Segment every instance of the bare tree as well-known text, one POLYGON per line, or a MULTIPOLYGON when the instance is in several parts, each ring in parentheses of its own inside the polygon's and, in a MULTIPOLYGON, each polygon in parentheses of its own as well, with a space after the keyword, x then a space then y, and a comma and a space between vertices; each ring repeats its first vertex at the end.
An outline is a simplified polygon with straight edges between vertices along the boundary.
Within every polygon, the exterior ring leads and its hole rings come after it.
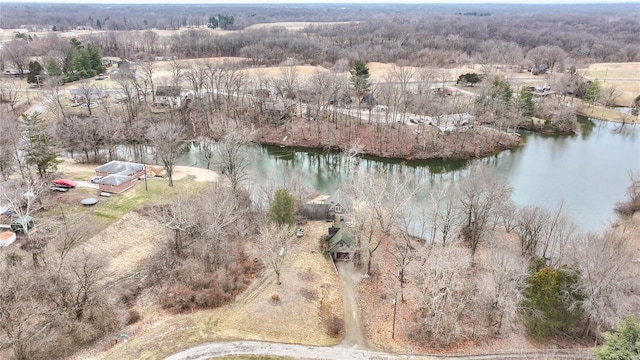
POLYGON ((12 111, 16 112, 16 106, 20 98, 19 95, 19 87, 13 79, 3 82, 0 86, 0 102, 6 102, 9 106, 12 111))
POLYGON ((392 256, 394 258, 397 271, 394 275, 397 279, 399 283, 401 301, 405 302, 404 293, 404 289, 408 279, 407 269, 411 262, 413 262, 416 258, 416 250, 412 243, 412 239, 408 232, 409 229, 406 228, 398 231, 392 234, 392 239, 393 243, 390 249, 387 250, 392 256))
POLYGON ((388 235, 400 219, 418 188, 412 177, 404 175, 400 172, 391 172, 386 169, 382 169, 373 176, 354 174, 351 187, 351 196, 354 203, 354 213, 357 226, 356 231, 356 236, 358 243, 358 253, 364 249, 368 252, 367 262, 367 274, 371 275, 371 270, 373 255, 379 247, 384 237, 388 235))
POLYGON ((618 100, 622 94, 622 91, 618 87, 614 85, 610 85, 602 88, 600 95, 600 99, 604 106, 608 107, 615 106, 618 100))
POLYGON ((204 94, 204 84, 206 80, 206 67, 205 63, 199 62, 194 66, 185 70, 184 75, 190 85, 190 89, 194 92, 195 97, 199 99, 203 98, 204 94))
POLYGON ((180 86, 181 83, 185 75, 185 72, 187 68, 185 61, 174 56, 169 61, 171 72, 171 84, 174 86, 180 86))
POLYGON ((14 156, 19 146, 18 141, 20 138, 19 130, 19 125, 17 122, 15 117, 7 114, 0 116, 0 128, 3 129, 0 133, 0 174, 5 182, 9 177, 15 170, 16 160, 14 156))
MULTIPOLYGON (((42 196, 47 190, 47 185, 45 182, 34 180, 30 181, 25 179, 21 182, 15 182, 13 187, 5 186, 4 190, 3 199, 11 208, 13 214, 14 214, 19 218, 24 218, 33 214, 37 210, 42 207, 42 196)), ((24 230, 28 240, 30 236, 30 232, 25 229, 24 230)))
POLYGON ((193 199, 183 195, 178 194, 177 198, 169 204, 158 207, 156 212, 153 215, 162 225, 173 232, 173 237, 171 247, 172 252, 181 257, 191 240, 190 234, 192 234, 198 222, 198 220, 195 215, 193 199))
POLYGON ((147 30, 148 31, 144 31, 142 35, 142 39, 144 43, 145 51, 148 54, 153 54, 155 51, 155 45, 159 37, 159 36, 155 31, 147 30))
MULTIPOLYGON (((144 92, 145 96, 149 91, 152 96, 152 104, 155 103, 155 89, 154 85, 153 78, 155 63, 151 61, 146 61, 148 62, 143 62, 139 64, 138 68, 141 74, 141 78, 144 85, 144 92)), ((146 101, 146 95, 145 97, 145 103, 146 101)))
POLYGON ((103 90, 98 88, 94 85, 88 80, 84 80, 78 83, 78 90, 80 91, 81 95, 84 99, 88 112, 89 116, 92 116, 92 107, 95 107, 95 102, 100 100, 103 90))
POLYGON ((467 273, 470 269, 471 263, 469 255, 459 248, 454 246, 442 247, 433 246, 428 258, 424 260, 415 276, 416 287, 419 294, 420 310, 416 317, 412 337, 424 343, 439 347, 447 346, 454 342, 470 338, 473 332, 474 326, 467 323, 463 324, 459 319, 463 318, 468 319, 471 312, 478 312, 478 308, 475 303, 474 288, 468 278, 467 273))
POLYGON ((61 77, 56 77, 52 76, 47 79, 47 83, 52 101, 49 110, 54 113, 59 115, 58 118, 59 121, 66 118, 65 107, 62 103, 62 99, 65 91, 63 87, 63 81, 61 77))
POLYGON ((131 125, 138 115, 138 109, 140 101, 141 90, 134 72, 130 70, 123 70, 125 73, 121 76, 115 79, 114 80, 117 86, 117 90, 116 101, 122 103, 126 110, 128 121, 131 125))
POLYGON ((538 257, 543 257, 548 263, 560 265, 563 264, 564 256, 564 251, 568 243, 577 235, 575 224, 563 214, 562 204, 557 208, 553 212, 538 206, 529 206, 519 209, 517 213, 515 229, 521 240, 521 255, 532 261, 538 257))
POLYGON ((431 205, 430 209, 432 221, 431 232, 432 241, 435 242, 439 240, 442 244, 442 246, 446 246, 447 242, 452 235, 459 224, 460 218, 459 210, 456 204, 457 200, 455 190, 443 183, 441 188, 430 191, 431 205))
POLYGON ((13 64, 19 72, 21 79, 24 75, 24 70, 27 70, 29 61, 32 51, 27 40, 18 39, 3 43, 2 51, 6 54, 8 58, 13 64))
POLYGON ((253 138, 255 135, 254 129, 245 127, 229 131, 218 144, 215 150, 216 165, 219 170, 230 180, 233 190, 236 191, 239 185, 247 179, 249 168, 252 162, 251 146, 253 138))
POLYGON ((490 296, 491 302, 489 316, 490 324, 495 334, 501 334, 504 327, 513 328, 517 326, 519 304, 522 299, 521 290, 524 286, 524 281, 527 275, 527 271, 525 264, 517 257, 505 252, 498 253, 494 252, 488 262, 489 272, 491 276, 493 290, 490 296))
POLYGON ((273 223, 269 223, 262 226, 260 230, 260 236, 256 245, 257 248, 265 264, 266 264, 273 270, 276 275, 276 282, 279 286, 281 283, 280 278, 283 264, 291 241, 294 237, 293 233, 293 229, 287 226, 279 226, 273 223))
POLYGON ((104 271, 106 264, 106 259, 86 251, 81 251, 76 259, 68 264, 71 286, 70 291, 66 293, 70 300, 69 306, 75 320, 83 320, 85 319, 90 307, 96 305, 95 301, 99 288, 98 286, 100 281, 104 276, 104 271))
POLYGON ((180 124, 165 121, 157 124, 150 130, 149 135, 150 142, 153 144, 156 158, 160 160, 166 170, 169 181, 169 186, 173 186, 173 170, 178 157, 182 150, 183 144, 184 127, 180 124))
POLYGON ((636 211, 640 210, 640 173, 629 172, 630 185, 627 189, 627 198, 625 201, 621 201, 617 202, 615 206, 615 210, 623 215, 630 216, 628 215, 633 215, 636 211))
POLYGON ((244 254, 244 246, 237 239, 246 239, 257 225, 251 223, 252 215, 246 203, 227 187, 214 184, 208 189, 200 200, 195 200, 198 209, 197 222, 198 230, 192 233, 195 235, 193 249, 198 258, 202 260, 207 271, 222 270, 231 263, 240 261, 244 254))
POLYGON ((487 169, 474 169, 472 168, 467 176, 460 183, 460 197, 459 201, 464 219, 463 238, 470 243, 472 263, 476 252, 477 247, 489 225, 496 215, 496 211, 502 203, 509 201, 512 191, 511 186, 503 179, 489 173, 487 169))
POLYGON ((580 305, 584 312, 587 319, 583 334, 599 338, 603 332, 612 329, 615 324, 625 317, 636 314, 640 311, 640 301, 636 295, 640 288, 637 267, 632 265, 633 252, 629 248, 628 234, 614 230, 608 230, 601 234, 589 234, 577 238, 572 247, 570 253, 573 259, 570 263, 574 264, 580 273, 580 291, 586 296, 580 305))
POLYGON ((30 271, 21 261, 20 255, 15 254, 0 263, 0 280, 3 285, 0 290, 0 349, 11 348, 16 360, 28 360, 34 358, 42 341, 49 333, 51 329, 49 316, 53 311, 51 303, 47 304, 39 301, 38 292, 47 287, 38 274, 30 271))

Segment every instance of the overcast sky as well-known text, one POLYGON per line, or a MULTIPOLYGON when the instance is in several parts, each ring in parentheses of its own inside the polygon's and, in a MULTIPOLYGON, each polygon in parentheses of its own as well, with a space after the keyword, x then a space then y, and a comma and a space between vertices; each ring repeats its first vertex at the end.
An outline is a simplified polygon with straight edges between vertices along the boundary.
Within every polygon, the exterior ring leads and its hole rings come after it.
POLYGON ((10 0, 5 2, 30 3, 80 3, 84 4, 88 3, 109 4, 157 4, 161 3, 165 4, 169 3, 176 4, 269 4, 287 3, 292 4, 317 3, 342 3, 346 4, 365 3, 413 3, 421 4, 436 3, 498 3, 521 4, 553 4, 562 3, 566 4, 605 3, 629 3, 640 4, 640 0, 631 1, 609 0, 461 0, 399 0, 395 1, 391 0, 355 0, 351 1, 341 0, 326 0, 322 1, 314 0, 187 0, 183 1, 173 0, 135 0, 131 1, 123 0, 115 0, 111 1, 103 0, 42 0, 38 1, 10 0))

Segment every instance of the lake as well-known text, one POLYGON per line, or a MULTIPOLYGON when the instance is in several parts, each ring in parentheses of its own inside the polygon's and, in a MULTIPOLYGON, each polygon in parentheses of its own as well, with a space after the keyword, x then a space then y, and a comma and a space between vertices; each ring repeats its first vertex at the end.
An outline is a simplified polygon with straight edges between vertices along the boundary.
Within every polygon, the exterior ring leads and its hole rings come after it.
MULTIPOLYGON (((626 189, 630 183, 629 172, 640 172, 640 125, 624 125, 579 117, 580 133, 574 136, 560 136, 526 132, 522 134, 526 144, 516 149, 504 151, 494 156, 470 161, 447 161, 443 160, 411 161, 390 160, 366 157, 360 160, 356 167, 360 171, 372 172, 381 167, 387 167, 394 171, 411 171, 420 176, 428 187, 439 186, 444 182, 452 182, 460 176, 467 165, 477 162, 487 164, 498 175, 507 179, 514 189, 513 200, 519 205, 540 205, 554 210, 561 202, 564 210, 584 231, 597 231, 614 219, 613 204, 625 198, 626 189)), ((339 155, 324 152, 264 146, 259 148, 250 177, 253 185, 259 185, 267 179, 280 178, 298 171, 308 186, 322 193, 331 193, 347 180, 347 166, 339 155)), ((193 146, 179 162, 183 165, 203 166, 203 161, 199 159, 197 147, 193 146)))

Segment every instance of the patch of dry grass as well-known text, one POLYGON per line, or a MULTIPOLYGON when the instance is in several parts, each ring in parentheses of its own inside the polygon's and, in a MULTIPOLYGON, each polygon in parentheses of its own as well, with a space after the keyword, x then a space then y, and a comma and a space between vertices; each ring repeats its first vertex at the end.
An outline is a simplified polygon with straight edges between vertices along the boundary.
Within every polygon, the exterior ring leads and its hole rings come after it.
POLYGON ((328 336, 321 314, 323 309, 331 309, 331 313, 342 317, 344 312, 339 284, 340 280, 331 262, 318 251, 318 240, 326 231, 327 226, 325 222, 307 223, 305 237, 295 240, 287 255, 281 278, 282 285, 275 285, 275 276, 270 269, 266 269, 263 277, 258 279, 233 303, 217 309, 197 311, 193 314, 172 316, 155 315, 154 319, 143 319, 140 323, 122 331, 131 334, 130 341, 126 344, 119 344, 108 351, 102 358, 107 359, 158 359, 192 346, 213 341, 236 340, 256 340, 326 346, 336 344, 341 340, 328 336), (273 293, 279 294, 280 300, 275 302, 270 298, 273 293))
POLYGON ((627 115, 621 112, 600 106, 590 106, 584 103, 577 106, 576 110, 577 114, 588 117, 621 123, 623 122, 628 123, 640 123, 640 117, 637 116, 627 115))
POLYGON ((246 28, 248 30, 262 29, 274 27, 283 27, 289 30, 294 31, 303 29, 309 26, 324 26, 333 25, 346 24, 359 23, 356 21, 348 21, 346 22, 285 22, 263 23, 255 24, 251 25, 246 28))
POLYGON ((602 83, 602 87, 613 86, 618 88, 622 93, 617 102, 622 106, 629 106, 634 98, 640 94, 640 62, 634 62, 630 63, 600 63, 590 64, 588 68, 580 71, 588 80, 597 80, 602 83))

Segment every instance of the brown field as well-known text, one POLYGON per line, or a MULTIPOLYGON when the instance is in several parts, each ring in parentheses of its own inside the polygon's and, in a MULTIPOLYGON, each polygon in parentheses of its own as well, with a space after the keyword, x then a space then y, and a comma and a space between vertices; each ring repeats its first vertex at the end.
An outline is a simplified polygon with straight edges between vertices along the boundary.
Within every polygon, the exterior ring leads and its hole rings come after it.
POLYGON ((603 87, 615 86, 620 89, 622 93, 617 102, 621 106, 629 106, 635 97, 640 95, 640 62, 632 63, 601 63, 591 64, 588 68, 581 71, 587 79, 600 81, 603 87))
POLYGON ((273 23, 266 23, 254 24, 245 28, 251 30, 257 29, 261 29, 273 27, 283 27, 289 30, 294 31, 304 29, 305 27, 314 26, 332 25, 343 24, 358 23, 356 22, 277 22, 273 23))
POLYGON ((269 269, 232 303, 217 309, 202 310, 192 314, 171 316, 153 304, 153 295, 144 296, 137 307, 143 318, 140 322, 120 330, 130 336, 128 344, 113 345, 113 339, 104 342, 99 349, 89 350, 77 355, 75 359, 99 358, 106 359, 159 359, 194 345, 206 342, 244 339, 326 346, 336 344, 341 340, 328 335, 323 320, 328 314, 344 315, 340 287, 340 280, 331 263, 319 250, 319 239, 326 231, 326 222, 310 222, 305 225, 305 236, 296 240, 289 250, 281 276, 281 285, 275 284, 275 275, 269 269), (280 302, 272 302, 271 295, 277 293, 280 297, 280 302))
MULTIPOLYGON (((142 320, 135 324, 121 328, 112 336, 76 355, 74 359, 158 359, 196 343, 234 339, 246 339, 319 345, 335 345, 341 338, 329 336, 324 319, 332 314, 344 316, 340 288, 340 280, 332 264, 319 250, 319 239, 327 232, 326 222, 311 222, 304 225, 306 236, 296 239, 288 252, 281 278, 282 285, 275 284, 275 277, 270 268, 230 305, 217 309, 199 311, 191 315, 173 315, 156 306, 157 293, 151 290, 141 295, 135 308, 142 316, 142 320), (114 345, 119 333, 129 334, 130 340, 127 344, 114 345), (281 301, 273 302, 270 295, 278 293, 281 301)), ((154 220, 135 211, 129 211, 82 244, 82 248, 91 250, 108 259, 107 272, 104 282, 113 281, 126 277, 136 272, 167 234, 167 230, 154 220)), ((100 200, 98 207, 89 209, 80 207, 79 211, 91 211, 93 216, 106 212, 108 205, 132 210, 158 197, 165 198, 164 190, 199 188, 193 183, 219 181, 219 176, 210 170, 180 166, 175 169, 176 186, 172 189, 166 187, 166 179, 149 179, 149 193, 141 182, 125 193, 100 200)), ((59 166, 61 176, 84 181, 93 174, 93 165, 78 164, 70 160, 65 160, 59 166)), ((87 196, 96 190, 80 188, 69 194, 53 194, 61 198, 70 199, 69 195, 87 196)), ((75 203, 75 196, 69 204, 75 203)))

